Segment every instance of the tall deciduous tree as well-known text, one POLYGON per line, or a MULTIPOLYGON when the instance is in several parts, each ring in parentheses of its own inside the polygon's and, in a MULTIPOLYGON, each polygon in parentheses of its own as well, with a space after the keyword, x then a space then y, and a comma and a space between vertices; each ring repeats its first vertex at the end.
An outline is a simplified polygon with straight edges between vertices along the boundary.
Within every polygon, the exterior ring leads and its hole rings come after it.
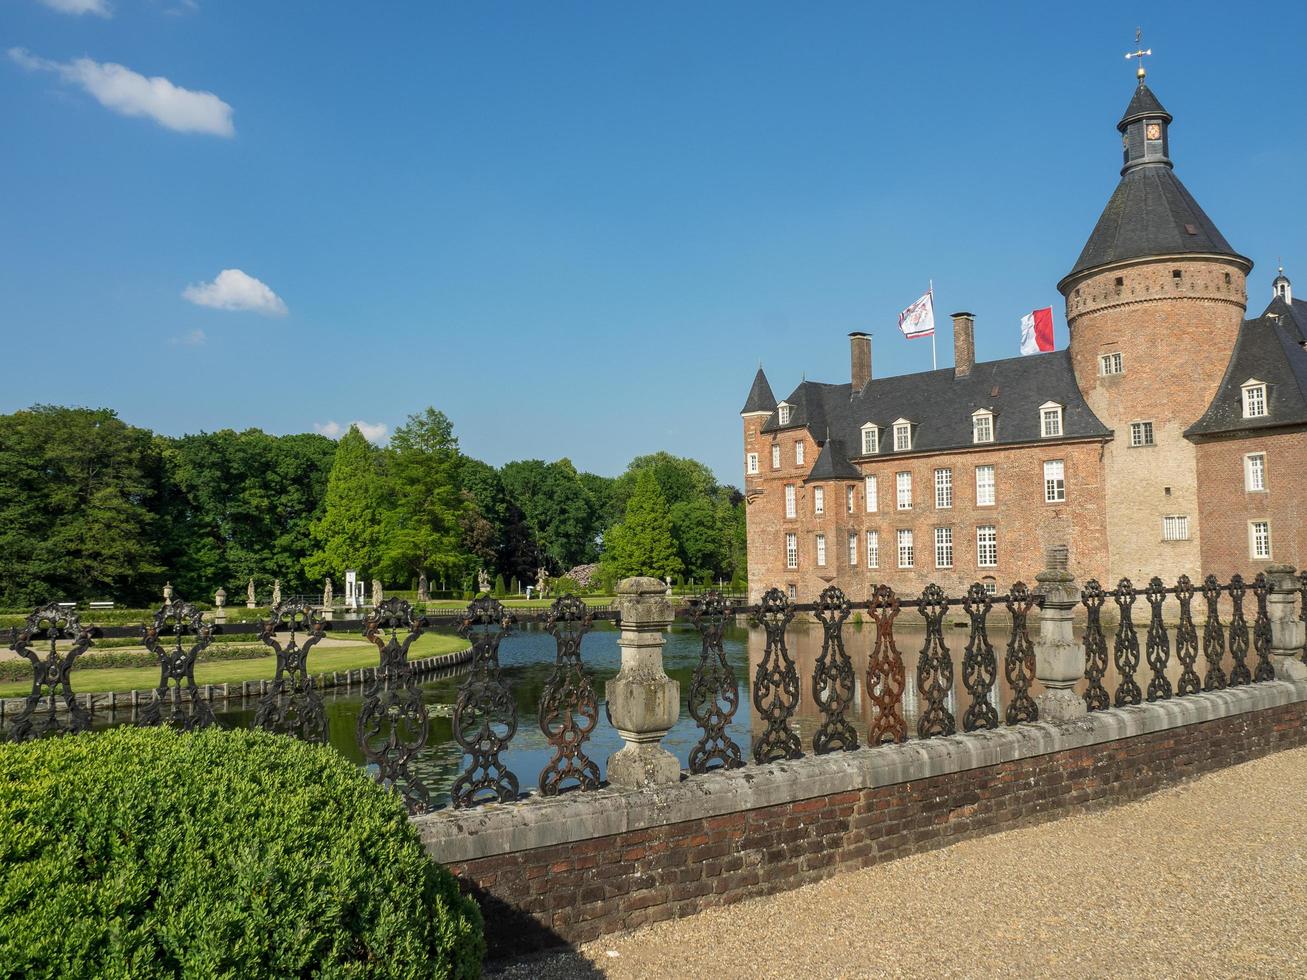
POLYGON ((316 547, 305 561, 305 571, 315 581, 329 575, 339 578, 351 567, 366 575, 377 574, 381 565, 385 524, 389 508, 380 454, 352 424, 350 430, 339 440, 327 485, 323 517, 313 524, 312 534, 316 547))
POLYGON ((547 464, 537 459, 507 463, 501 470, 501 477, 511 500, 521 508, 541 550, 549 560, 554 572, 565 571, 578 564, 595 560, 598 552, 598 543, 603 530, 594 500, 569 459, 547 464))
POLYGON ((614 579, 640 575, 651 575, 664 578, 680 574, 684 566, 677 552, 671 516, 663 493, 654 474, 649 469, 637 473, 623 520, 611 528, 606 536, 603 560, 605 576, 614 579))

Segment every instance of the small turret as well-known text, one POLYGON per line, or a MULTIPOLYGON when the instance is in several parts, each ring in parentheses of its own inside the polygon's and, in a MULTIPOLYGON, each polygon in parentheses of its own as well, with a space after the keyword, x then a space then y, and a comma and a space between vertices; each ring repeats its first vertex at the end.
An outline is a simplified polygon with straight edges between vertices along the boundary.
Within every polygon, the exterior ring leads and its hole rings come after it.
POLYGON ((1290 280, 1284 274, 1283 266, 1280 266, 1278 275, 1273 282, 1273 296, 1282 300, 1287 304, 1292 304, 1292 293, 1290 280))

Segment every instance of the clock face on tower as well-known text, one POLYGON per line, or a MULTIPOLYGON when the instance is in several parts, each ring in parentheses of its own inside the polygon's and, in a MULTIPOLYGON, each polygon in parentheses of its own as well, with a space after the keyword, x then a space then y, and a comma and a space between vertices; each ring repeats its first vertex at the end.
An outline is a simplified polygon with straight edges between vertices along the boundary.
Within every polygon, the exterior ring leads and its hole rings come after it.
POLYGON ((1148 123, 1146 127, 1146 139, 1151 140, 1159 140, 1161 137, 1161 127, 1159 123, 1148 123))

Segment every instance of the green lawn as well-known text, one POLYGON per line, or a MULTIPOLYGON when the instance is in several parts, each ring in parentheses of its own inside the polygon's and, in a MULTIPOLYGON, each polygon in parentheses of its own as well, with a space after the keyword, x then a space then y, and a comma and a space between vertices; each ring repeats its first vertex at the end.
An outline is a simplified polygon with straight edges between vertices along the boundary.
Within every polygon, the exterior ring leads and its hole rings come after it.
MULTIPOLYGON (((132 668, 109 668, 79 671, 74 668, 72 676, 74 690, 78 693, 91 693, 150 689, 158 684, 159 669, 151 667, 132 668)), ((275 656, 251 660, 215 661, 196 665, 195 678, 198 684, 239 683, 246 680, 271 679, 275 674, 275 656)), ((378 661, 378 650, 371 644, 360 641, 347 647, 311 650, 309 657, 309 667, 313 674, 375 666, 378 661)), ((426 633, 415 641, 409 652, 411 660, 462 650, 469 644, 461 638, 444 634, 426 633)), ((31 692, 31 682, 0 682, 0 697, 21 697, 31 692)))

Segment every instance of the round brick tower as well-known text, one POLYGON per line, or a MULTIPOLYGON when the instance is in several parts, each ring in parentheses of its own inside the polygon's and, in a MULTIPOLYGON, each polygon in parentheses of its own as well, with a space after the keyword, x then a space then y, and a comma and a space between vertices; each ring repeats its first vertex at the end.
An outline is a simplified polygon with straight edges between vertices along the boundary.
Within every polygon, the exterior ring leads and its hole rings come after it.
POLYGON ((1157 574, 1171 582, 1182 572, 1195 576, 1201 571, 1195 447, 1183 434, 1208 408, 1226 369, 1246 308, 1246 277, 1253 263, 1235 252, 1173 172, 1169 151, 1170 115, 1145 84, 1141 70, 1138 86, 1118 126, 1123 138, 1124 160, 1121 179, 1072 271, 1057 285, 1065 300, 1073 368, 1087 403, 1115 436, 1105 447, 1102 474, 1108 519, 1110 584, 1123 575, 1139 582, 1157 574))

